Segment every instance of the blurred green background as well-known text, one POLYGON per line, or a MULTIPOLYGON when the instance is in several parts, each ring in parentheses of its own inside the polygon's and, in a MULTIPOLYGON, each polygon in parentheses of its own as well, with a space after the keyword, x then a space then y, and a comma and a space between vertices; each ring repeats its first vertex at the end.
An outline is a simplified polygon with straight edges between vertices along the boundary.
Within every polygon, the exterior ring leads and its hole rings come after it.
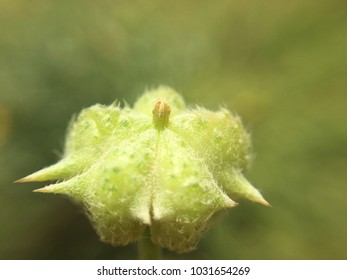
POLYGON ((347 255, 347 112, 347 1, 330 0, 256 1, 227 0, 205 1, 101 1, 71 0, 49 1, 0 0, 0 259, 136 259, 136 246, 114 247, 101 243, 81 209, 62 196, 36 194, 31 191, 45 184, 14 184, 13 181, 57 161, 62 151, 67 124, 74 113, 95 103, 110 104, 116 99, 133 103, 143 90, 163 84, 171 86, 181 93, 189 104, 197 103, 211 109, 226 106, 240 114, 253 139, 255 157, 253 165, 247 176, 273 206, 269 208, 243 201, 207 233, 196 251, 181 256, 164 250, 165 259, 345 259, 347 255))

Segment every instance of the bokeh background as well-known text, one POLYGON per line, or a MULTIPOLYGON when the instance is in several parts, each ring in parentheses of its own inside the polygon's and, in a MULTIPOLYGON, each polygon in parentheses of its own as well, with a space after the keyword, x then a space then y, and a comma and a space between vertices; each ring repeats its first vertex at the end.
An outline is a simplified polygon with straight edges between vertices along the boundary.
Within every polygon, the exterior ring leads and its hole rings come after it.
POLYGON ((239 0, 134 1, 42 0, 0 0, 0 259, 136 259, 136 246, 114 247, 101 243, 86 217, 78 207, 65 197, 32 193, 33 189, 41 187, 45 184, 14 184, 13 181, 57 161, 61 154, 67 125, 73 114, 95 103, 109 104, 118 99, 132 104, 144 89, 164 84, 176 88, 190 104, 198 103, 212 110, 224 105, 237 112, 252 135, 254 147, 254 163, 247 176, 273 206, 269 208, 243 201, 210 230, 194 252, 180 256, 164 250, 164 257, 170 259, 347 259, 347 253, 347 58, 347 3, 342 0, 243 1, 239 0))

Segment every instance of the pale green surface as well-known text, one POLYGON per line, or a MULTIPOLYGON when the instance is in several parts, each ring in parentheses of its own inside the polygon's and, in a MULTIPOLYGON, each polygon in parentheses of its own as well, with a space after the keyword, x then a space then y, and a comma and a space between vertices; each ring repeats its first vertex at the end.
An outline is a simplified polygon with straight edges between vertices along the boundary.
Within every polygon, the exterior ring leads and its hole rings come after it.
POLYGON ((59 162, 18 180, 17 182, 33 182, 55 180, 59 181, 46 187, 35 190, 35 192, 66 194, 81 203, 102 240, 115 246, 126 245, 140 240, 146 227, 150 227, 151 238, 154 243, 179 253, 184 253, 194 250, 199 240, 212 222, 215 215, 223 209, 238 205, 231 199, 242 198, 268 205, 259 192, 241 174, 249 164, 250 152, 249 138, 238 117, 225 110, 214 112, 203 109, 190 109, 186 107, 182 98, 177 92, 167 87, 159 87, 141 96, 133 109, 114 105, 108 107, 97 105, 84 109, 70 125, 68 133, 63 157, 59 162), (170 115, 171 110, 177 113, 170 115))
POLYGON ((165 258, 263 259, 346 259, 347 230, 346 217, 347 149, 346 109, 347 101, 347 34, 346 2, 341 0, 275 1, 133 1, 102 2, 76 0, 68 1, 19 1, 1 0, 0 5, 0 218, 0 258, 48 258, 136 258, 135 247, 114 248, 100 242, 88 221, 74 204, 62 197, 36 194, 31 191, 45 184, 14 185, 13 181, 57 161, 64 147, 64 135, 72 115, 95 103, 110 104, 116 99, 132 104, 144 89, 166 84, 178 90, 189 104, 195 103, 214 110, 224 106, 237 112, 251 132, 254 154, 253 165, 246 177, 259 189, 274 208, 268 208, 245 202, 227 212, 226 216, 208 232, 196 252, 178 256, 164 251, 165 258))

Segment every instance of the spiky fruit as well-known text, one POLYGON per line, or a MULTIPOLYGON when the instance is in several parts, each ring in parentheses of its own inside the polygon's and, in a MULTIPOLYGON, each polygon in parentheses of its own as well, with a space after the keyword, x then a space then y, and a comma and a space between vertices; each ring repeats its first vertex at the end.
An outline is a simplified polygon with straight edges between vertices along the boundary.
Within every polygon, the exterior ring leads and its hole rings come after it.
POLYGON ((37 190, 37 192, 64 194, 82 202, 96 230, 103 241, 116 245, 124 245, 140 239, 146 227, 150 227, 152 242, 178 252, 186 252, 195 248, 204 231, 208 229, 215 214, 222 209, 238 205, 231 198, 240 197, 268 205, 259 192, 241 174, 248 167, 250 159, 250 140, 241 123, 240 119, 225 109, 217 112, 212 112, 202 108, 187 109, 182 97, 170 88, 162 87, 155 90, 147 92, 137 101, 133 109, 128 107, 122 108, 114 104, 110 106, 95 105, 82 111, 77 119, 73 121, 68 131, 63 159, 57 163, 34 173, 20 180, 19 182, 58 180, 58 182, 37 190))

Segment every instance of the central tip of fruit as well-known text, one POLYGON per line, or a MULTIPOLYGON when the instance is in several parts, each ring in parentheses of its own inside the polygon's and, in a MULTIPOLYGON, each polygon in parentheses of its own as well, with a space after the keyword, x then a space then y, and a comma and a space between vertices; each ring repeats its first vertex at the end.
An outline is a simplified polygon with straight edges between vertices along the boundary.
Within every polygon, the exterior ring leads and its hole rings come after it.
POLYGON ((171 111, 169 104, 164 100, 159 98, 160 99, 157 99, 153 109, 152 111, 153 115, 153 123, 156 129, 163 129, 168 126, 170 113, 171 111))

